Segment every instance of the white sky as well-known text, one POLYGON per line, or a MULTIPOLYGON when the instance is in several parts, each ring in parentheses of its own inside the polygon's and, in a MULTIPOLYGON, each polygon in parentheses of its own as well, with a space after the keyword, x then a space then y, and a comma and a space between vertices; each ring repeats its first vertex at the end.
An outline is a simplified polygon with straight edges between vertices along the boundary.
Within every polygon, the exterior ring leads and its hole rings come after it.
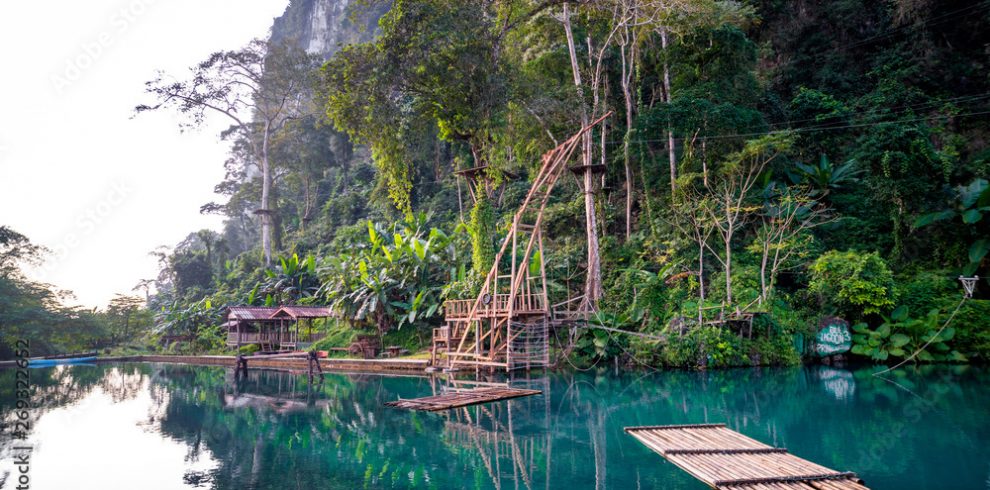
POLYGON ((274 18, 284 11, 288 0, 57 0, 44 2, 0 0, 0 107, 0 224, 9 226, 55 252, 41 269, 29 272, 33 277, 74 292, 82 305, 103 307, 116 292, 130 294, 137 281, 157 275, 156 261, 147 253, 160 245, 173 246, 191 232, 205 227, 220 229, 220 217, 199 215, 200 205, 221 198, 213 194, 213 186, 223 178, 227 145, 219 141, 219 132, 229 125, 219 117, 192 134, 179 132, 175 115, 165 112, 145 113, 131 120, 134 105, 153 101, 143 94, 144 84, 159 68, 184 79, 188 68, 220 49, 236 49, 255 37, 266 37, 274 18))

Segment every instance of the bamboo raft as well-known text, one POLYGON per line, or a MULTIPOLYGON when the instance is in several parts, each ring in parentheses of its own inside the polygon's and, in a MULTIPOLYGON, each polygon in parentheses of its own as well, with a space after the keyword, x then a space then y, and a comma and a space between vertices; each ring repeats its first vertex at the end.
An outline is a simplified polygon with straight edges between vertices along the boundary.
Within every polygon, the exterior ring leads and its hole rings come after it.
POLYGON ((483 387, 471 389, 451 391, 440 395, 413 399, 403 399, 385 403, 386 406, 406 409, 428 411, 433 412, 515 398, 540 394, 539 390, 518 389, 503 387, 483 387))
POLYGON ((649 448, 714 489, 753 490, 868 490, 855 473, 835 471, 790 454, 787 449, 770 446, 726 428, 725 424, 700 424, 692 425, 628 427, 623 429, 649 448))

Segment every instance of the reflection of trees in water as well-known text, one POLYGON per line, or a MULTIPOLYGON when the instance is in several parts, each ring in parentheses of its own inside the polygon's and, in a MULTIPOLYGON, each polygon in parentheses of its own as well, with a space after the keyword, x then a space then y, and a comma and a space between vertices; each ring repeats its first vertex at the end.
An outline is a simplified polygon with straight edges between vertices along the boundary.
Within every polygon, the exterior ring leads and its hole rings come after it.
MULTIPOLYGON (((75 404, 92 394, 98 388, 117 402, 134 398, 144 387, 146 366, 130 365, 126 368, 113 366, 57 366, 49 368, 30 369, 30 399, 32 406, 29 410, 31 418, 30 430, 26 432, 30 436, 38 419, 49 411, 75 404)), ((16 426, 16 379, 16 369, 0 369, 0 402, 0 459, 10 460, 11 447, 17 442, 12 439, 16 426)))
POLYGON ((408 473, 424 474, 426 470, 424 463, 392 462, 389 457, 398 450, 406 460, 409 451, 420 452, 427 462, 435 455, 426 454, 434 445, 415 446, 411 440, 397 448, 384 449, 384 445, 395 445, 395 421, 382 416, 383 392, 394 393, 388 386, 392 381, 382 377, 353 377, 328 374, 326 383, 310 387, 304 376, 268 371, 252 370, 246 379, 236 383, 223 369, 162 367, 160 382, 167 385, 170 398, 166 414, 161 423, 162 433, 186 441, 192 448, 207 447, 221 462, 211 476, 216 486, 274 487, 284 483, 285 475, 292 475, 293 483, 314 488, 333 488, 334 482, 353 482, 368 478, 368 468, 375 468, 374 476, 399 478, 408 473))
MULTIPOLYGON (((947 455, 962 447, 979 447, 990 435, 984 427, 972 427, 988 394, 972 390, 990 382, 987 370, 928 368, 902 372, 889 380, 873 377, 869 371, 824 371, 817 369, 752 369, 704 372, 675 371, 651 373, 568 372, 512 381, 513 386, 540 389, 545 394, 438 413, 414 412, 383 407, 384 401, 423 396, 445 388, 469 388, 450 379, 327 374, 324 384, 310 385, 305 375, 255 369, 239 381, 225 368, 172 365, 127 364, 34 371, 33 381, 46 410, 74 403, 98 389, 116 402, 131 399, 147 389, 151 399, 146 428, 187 444, 189 462, 211 454, 219 463, 213 470, 185 474, 186 484, 222 488, 277 488, 288 486, 317 488, 394 487, 555 488, 560 486, 625 488, 633 482, 643 487, 678 488, 694 482, 677 470, 664 470, 653 453, 643 450, 622 431, 623 426, 712 422, 720 422, 767 443, 802 450, 796 454, 841 469, 868 472, 877 464, 893 474, 912 470, 907 467, 935 449, 947 455), (853 387, 838 398, 830 381, 836 378, 853 387), (932 419, 953 430, 933 431, 924 427, 932 419), (958 417, 959 406, 969 411, 970 419, 958 417)), ((0 393, 0 411, 8 415, 15 403, 9 390, 0 393)), ((0 383, 14 384, 12 371, 0 371, 0 383)))

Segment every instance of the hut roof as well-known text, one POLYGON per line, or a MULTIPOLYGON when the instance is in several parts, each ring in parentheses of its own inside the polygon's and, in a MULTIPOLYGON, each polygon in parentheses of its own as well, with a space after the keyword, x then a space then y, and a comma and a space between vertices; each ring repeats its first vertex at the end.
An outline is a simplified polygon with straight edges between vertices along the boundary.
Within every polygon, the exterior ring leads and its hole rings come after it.
POLYGON ((283 306, 279 308, 271 314, 270 318, 290 318, 294 319, 307 318, 325 318, 337 316, 337 314, 331 307, 319 306, 299 306, 294 305, 290 306, 283 306))
POLYGON ((230 306, 228 309, 228 320, 240 321, 261 321, 270 320, 272 316, 279 308, 273 307, 260 307, 238 306, 230 306))

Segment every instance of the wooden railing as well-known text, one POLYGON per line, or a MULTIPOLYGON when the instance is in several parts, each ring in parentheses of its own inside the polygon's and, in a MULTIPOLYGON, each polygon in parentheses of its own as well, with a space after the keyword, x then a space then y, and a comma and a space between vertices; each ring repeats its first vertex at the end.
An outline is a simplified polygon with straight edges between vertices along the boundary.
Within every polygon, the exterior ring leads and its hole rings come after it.
MULTIPOLYGON (((310 334, 306 332, 300 332, 297 337, 294 332, 267 332, 263 333, 255 332, 244 332, 240 334, 240 342, 242 345, 266 343, 290 343, 294 344, 300 342, 315 342, 324 338, 326 334, 322 332, 314 332, 310 334)), ((235 330, 228 333, 226 342, 228 346, 234 346, 238 345, 238 334, 235 330)))
MULTIPOLYGON (((546 311, 546 298, 541 292, 527 295, 517 295, 514 299, 513 310, 518 313, 546 311)), ((494 296, 488 304, 481 303, 476 313, 480 317, 487 317, 503 315, 509 311, 509 294, 500 294, 494 296)), ((448 319, 461 318, 467 318, 470 314, 476 299, 466 300, 447 300, 444 304, 445 314, 448 319)))

